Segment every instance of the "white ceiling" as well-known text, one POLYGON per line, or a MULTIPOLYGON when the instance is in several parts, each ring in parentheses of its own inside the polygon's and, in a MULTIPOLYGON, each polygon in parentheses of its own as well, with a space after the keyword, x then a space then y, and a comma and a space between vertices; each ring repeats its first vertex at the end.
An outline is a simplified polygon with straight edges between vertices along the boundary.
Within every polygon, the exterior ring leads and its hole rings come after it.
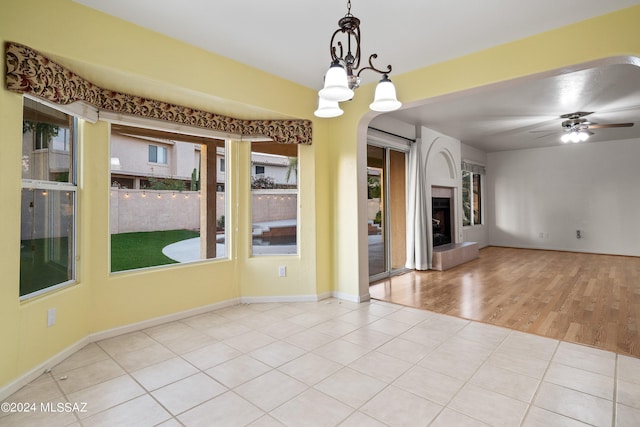
POLYGON ((525 80, 505 83, 465 93, 450 95, 427 101, 421 106, 388 113, 387 116, 417 126, 425 126, 450 136, 486 152, 553 146, 561 144, 560 139, 563 132, 561 115, 577 112, 593 112, 585 119, 594 124, 635 123, 633 127, 593 129, 588 142, 594 142, 640 138, 640 64, 619 63, 613 64, 608 61, 603 61, 595 66, 570 73, 529 78, 525 80))
MULTIPOLYGON (((329 38, 346 12, 346 0, 108 0, 74 0, 74 1, 314 89, 319 89, 329 62, 329 38)), ((534 2, 521 2, 510 0, 449 0, 445 1, 397 0, 392 3, 387 0, 352 0, 351 13, 361 20, 363 62, 372 53, 378 53, 377 65, 382 68, 392 64, 395 75, 630 6, 640 4, 640 0, 538 0, 534 2)), ((424 106, 401 110, 392 114, 396 119, 427 126, 487 151, 495 151, 556 143, 557 135, 539 138, 546 133, 528 131, 560 128, 559 115, 576 111, 596 111, 588 120, 599 123, 634 122, 640 115, 640 67, 616 65, 570 75, 548 77, 431 101, 424 106)), ((640 122, 631 129, 601 129, 589 140, 639 137, 640 122)), ((380 77, 374 73, 363 73, 364 83, 380 77)))

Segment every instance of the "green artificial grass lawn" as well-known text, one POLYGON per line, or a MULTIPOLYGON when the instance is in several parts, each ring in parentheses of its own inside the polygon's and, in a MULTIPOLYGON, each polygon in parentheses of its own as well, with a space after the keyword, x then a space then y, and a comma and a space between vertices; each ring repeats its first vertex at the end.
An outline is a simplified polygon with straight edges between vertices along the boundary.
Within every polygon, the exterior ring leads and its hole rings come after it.
POLYGON ((162 253, 162 249, 169 244, 199 236, 199 232, 187 230, 168 230, 170 231, 139 232, 115 234, 111 235, 111 271, 114 272, 176 263, 178 262, 167 257, 162 253))
MULTIPOLYGON (((21 241, 20 276, 20 297, 70 280, 71 276, 68 270, 68 241, 67 237, 57 238, 25 240, 21 241), (52 250, 58 258, 54 261, 50 260, 52 250)), ((199 232, 187 230, 172 230, 168 231, 142 232, 115 234, 111 236, 111 272, 128 270, 177 263, 163 254, 162 249, 169 244, 199 236, 199 232)))

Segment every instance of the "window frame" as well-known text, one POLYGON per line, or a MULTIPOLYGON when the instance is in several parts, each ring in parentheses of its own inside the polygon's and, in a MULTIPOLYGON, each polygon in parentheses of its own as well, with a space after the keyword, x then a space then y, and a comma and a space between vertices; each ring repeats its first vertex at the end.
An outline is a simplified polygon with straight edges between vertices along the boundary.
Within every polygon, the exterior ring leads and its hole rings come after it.
MULTIPOLYGON (((217 153, 218 149, 222 148, 222 161, 230 155, 230 138, 211 134, 207 132, 191 132, 188 127, 175 130, 169 127, 143 121, 115 120, 106 119, 112 126, 109 143, 110 149, 109 158, 113 157, 113 125, 132 129, 130 134, 137 134, 146 137, 148 133, 157 133, 162 135, 151 135, 152 138, 167 138, 166 134, 176 136, 175 141, 169 144, 174 147, 176 143, 192 144, 196 153, 206 149, 203 142, 197 140, 218 141, 223 141, 225 146, 212 150, 217 153)), ((169 268, 187 264, 223 261, 229 260, 231 256, 230 228, 226 223, 224 226, 224 254, 217 253, 215 258, 202 257, 168 264, 159 264, 141 267, 136 267, 113 270, 112 257, 112 217, 110 204, 109 237, 109 274, 113 275, 150 270, 154 271, 160 268, 169 268)), ((125 198, 134 197, 134 194, 140 194, 140 197, 152 199, 175 199, 183 197, 187 199, 193 198, 190 193, 197 193, 196 198, 200 200, 207 196, 202 194, 201 185, 197 190, 159 190, 142 185, 143 177, 137 177, 140 181, 140 188, 124 189, 125 198), (160 195, 162 191, 168 191, 167 197, 160 195), (184 195, 179 194, 184 191, 184 195)), ((230 217, 229 193, 226 185, 229 180, 229 172, 217 170, 218 160, 216 158, 216 175, 224 174, 224 182, 222 186, 216 185, 215 193, 220 189, 224 193, 222 213, 223 221, 230 217)), ((169 156, 169 149, 159 144, 147 144, 147 151, 150 155, 150 146, 166 150, 167 161, 169 156)), ((114 181, 113 174, 118 175, 119 170, 110 169, 110 182, 114 181)), ((201 163, 202 158, 198 156, 198 171, 206 166, 201 163)), ((136 231, 124 231, 116 234, 127 233, 136 231)), ((176 178, 163 177, 159 179, 174 179, 176 178)), ((216 226, 221 218, 216 217, 216 226)), ((111 188, 112 192, 117 188, 111 188)), ((162 163, 148 162, 154 164, 162 163)))
POLYGON ((148 144, 148 162, 161 165, 168 165, 168 148, 160 145, 152 144, 148 144), (154 152, 154 156, 155 160, 152 160, 152 151, 154 152), (159 157, 163 157, 163 161, 159 161, 159 157), (159 153, 164 153, 163 156, 160 156, 159 153))
POLYGON ((482 178, 482 174, 467 170, 462 170, 461 184, 462 190, 462 209, 463 227, 469 227, 480 226, 484 224, 484 211, 483 207, 484 191, 484 179, 482 178), (469 213, 469 223, 465 224, 465 185, 465 178, 468 177, 469 183, 468 191, 469 213), (477 203, 477 210, 475 209, 476 203, 475 189, 476 177, 479 182, 477 187, 479 195, 477 203), (476 220, 476 213, 479 217, 479 221, 476 220))
POLYGON ((471 208, 472 212, 472 225, 482 225, 484 217, 483 212, 482 203, 483 199, 483 195, 482 186, 484 181, 481 174, 473 173, 472 176, 471 188, 472 202, 471 208), (477 197, 476 194, 476 188, 477 190, 477 197))
MULTIPOLYGON (((273 145, 277 147, 279 143, 262 141, 255 141, 250 143, 249 160, 252 166, 250 169, 250 188, 249 190, 251 199, 250 208, 250 228, 251 232, 248 240, 251 257, 300 256, 301 251, 300 230, 301 215, 300 214, 300 175, 299 171, 300 159, 300 151, 297 145, 295 147, 295 156, 291 156, 287 154, 275 153, 269 150, 265 151, 257 150, 254 152, 253 148, 254 144, 259 147, 262 143, 273 145), (268 200, 268 198, 285 200, 295 196, 295 252, 273 252, 269 251, 261 253, 257 253, 255 248, 261 246, 254 244, 254 237, 260 241, 260 237, 254 235, 254 212, 255 206, 254 199, 263 200, 263 197, 268 200), (295 188, 285 188, 281 187, 265 188, 253 188, 253 178, 263 178, 267 179, 274 178, 267 174, 268 170, 265 164, 256 164, 253 159, 254 153, 280 157, 289 159, 297 158, 295 177, 295 188), (259 174, 255 169, 259 167, 264 171, 259 174)), ((268 238, 280 238, 284 236, 272 236, 268 238)), ((278 185, 282 183, 273 182, 278 185)), ((294 246, 285 244, 284 246, 294 246)))
MULTIPOLYGON (((70 223, 72 228, 69 243, 71 248, 68 258, 71 279, 42 288, 36 291, 21 295, 20 282, 18 291, 19 301, 26 301, 40 296, 72 285, 78 282, 77 272, 78 236, 78 190, 78 173, 79 163, 78 159, 79 145, 79 131, 80 117, 65 109, 28 95, 23 95, 23 103, 22 120, 24 121, 25 98, 71 117, 72 129, 68 129, 71 133, 70 142, 71 146, 68 152, 71 159, 69 165, 70 171, 68 175, 68 182, 55 181, 25 178, 21 178, 21 193, 25 190, 58 191, 70 193, 73 206, 70 223)), ((47 143, 47 148, 36 148, 35 142, 36 136, 34 136, 34 142, 31 146, 34 152, 45 151, 60 151, 53 149, 53 144, 47 143)), ((20 210, 23 209, 21 196, 20 210)), ((19 258, 22 263, 22 254, 19 258)), ((20 224, 22 228, 22 216, 20 224)))

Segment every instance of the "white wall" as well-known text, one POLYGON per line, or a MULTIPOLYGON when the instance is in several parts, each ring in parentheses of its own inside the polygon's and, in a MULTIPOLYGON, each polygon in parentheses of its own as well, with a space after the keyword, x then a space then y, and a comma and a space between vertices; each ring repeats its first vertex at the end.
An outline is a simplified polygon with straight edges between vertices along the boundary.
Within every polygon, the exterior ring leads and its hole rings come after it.
POLYGON ((547 148, 491 153, 487 154, 487 200, 492 205, 486 210, 490 244, 504 246, 640 256, 640 139, 599 143, 571 144, 547 148), (581 230, 582 238, 576 239, 576 230, 581 230))
POLYGON ((432 187, 435 186, 451 188, 453 192, 454 206, 451 212, 453 228, 452 239, 454 243, 463 242, 461 206, 461 152, 460 141, 423 126, 420 130, 420 136, 425 176, 424 194, 427 201, 428 235, 427 248, 429 268, 431 268, 432 238, 431 220, 432 216, 432 187))
MULTIPOLYGON (((489 236, 487 222, 487 208, 490 204, 487 200, 487 191, 488 187, 485 177, 482 177, 481 186, 482 184, 482 208, 483 224, 465 227, 463 227, 463 241, 468 242, 477 242, 481 248, 489 245, 489 236)), ((461 142, 461 155, 462 161, 487 166, 487 154, 483 151, 476 149, 461 142)))

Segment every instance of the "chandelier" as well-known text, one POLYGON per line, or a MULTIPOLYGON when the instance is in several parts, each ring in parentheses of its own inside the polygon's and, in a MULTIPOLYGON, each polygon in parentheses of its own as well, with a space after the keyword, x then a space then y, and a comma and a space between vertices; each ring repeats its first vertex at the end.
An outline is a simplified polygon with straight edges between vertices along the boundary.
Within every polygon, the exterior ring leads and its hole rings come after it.
POLYGON ((392 69, 391 65, 387 66, 386 70, 377 69, 373 64, 373 60, 378 57, 375 53, 369 56, 368 66, 360 68, 361 53, 360 44, 361 37, 360 30, 360 20, 351 14, 351 1, 347 0, 347 14, 337 22, 339 27, 333 34, 330 41, 331 65, 325 76, 324 87, 319 92, 318 109, 313 113, 319 117, 330 118, 342 115, 344 111, 340 108, 339 103, 353 98, 355 89, 360 86, 360 74, 366 70, 371 70, 383 75, 376 87, 374 101, 370 105, 371 110, 382 112, 397 110, 402 104, 397 100, 395 87, 388 76, 392 69), (346 47, 342 42, 346 41, 346 47))

